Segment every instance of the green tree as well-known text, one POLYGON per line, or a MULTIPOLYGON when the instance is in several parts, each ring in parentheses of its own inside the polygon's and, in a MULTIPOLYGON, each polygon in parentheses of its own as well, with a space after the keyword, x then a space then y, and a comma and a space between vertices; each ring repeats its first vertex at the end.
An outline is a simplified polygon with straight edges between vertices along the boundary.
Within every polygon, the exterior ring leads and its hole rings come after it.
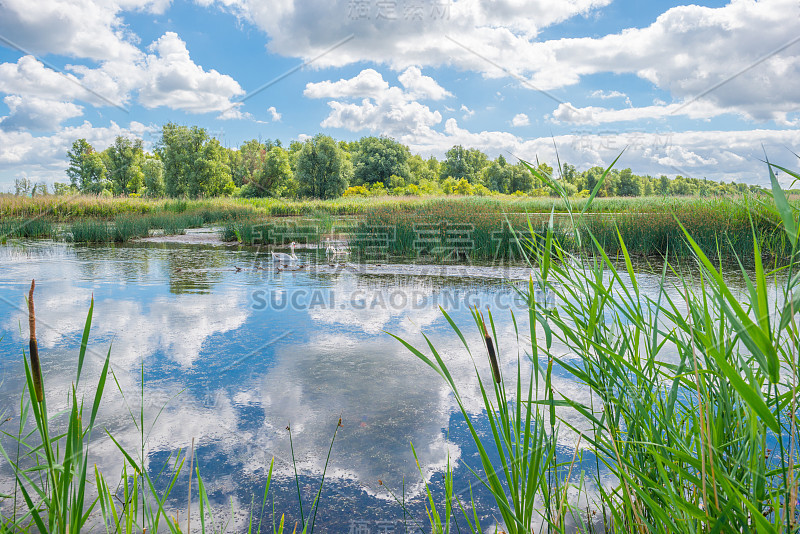
POLYGON ((447 151, 445 159, 440 168, 440 176, 443 178, 448 177, 452 177, 458 180, 464 178, 471 183, 478 181, 481 172, 489 163, 488 157, 478 149, 465 149, 460 145, 456 145, 447 151))
POLYGON ((297 173, 297 161, 299 154, 303 147, 304 143, 299 141, 292 141, 289 146, 289 151, 290 165, 293 173, 297 173))
POLYGON ((69 164, 66 173, 70 179, 72 186, 76 188, 83 193, 99 194, 105 189, 110 188, 110 184, 106 178, 107 171, 102 156, 82 137, 74 142, 71 149, 67 153, 69 164))
POLYGON ((561 167, 561 174, 564 180, 576 186, 576 189, 579 185, 580 175, 575 168, 576 167, 565 162, 561 167))
POLYGON ((408 160, 411 156, 408 147, 390 138, 384 137, 364 137, 358 142, 357 149, 353 155, 354 182, 358 184, 369 184, 377 182, 385 182, 393 175, 399 176, 407 181, 411 176, 408 160))
POLYGON ((146 195, 150 197, 161 197, 165 195, 164 166, 160 159, 153 157, 147 157, 142 165, 142 171, 144 175, 144 182, 146 195))
POLYGON ((62 196, 78 194, 79 192, 76 187, 70 184, 56 182, 53 184, 54 194, 58 196, 62 196))
POLYGON ((670 183, 670 190, 672 195, 686 196, 693 195, 697 193, 697 188, 694 183, 679 175, 670 183))
POLYGON ((603 167, 596 166, 587 170, 582 173, 586 188, 590 193, 593 192, 604 171, 603 167))
POLYGON ((296 170, 295 175, 299 184, 299 193, 304 196, 319 198, 334 198, 342 195, 347 188, 352 174, 352 166, 337 143, 330 137, 319 133, 312 139, 306 141, 297 155, 296 170))
POLYGON ((111 183, 114 194, 119 195, 127 195, 131 193, 139 193, 144 186, 144 176, 141 167, 144 161, 143 143, 141 139, 132 140, 123 136, 117 136, 114 143, 102 153, 106 162, 107 176, 111 183))
POLYGON ((293 176, 289 160, 289 153, 281 147, 275 146, 267 152, 261 169, 252 181, 244 186, 241 196, 252 197, 281 196, 284 192, 293 176))
POLYGON ((209 197, 230 195, 235 189, 231 175, 226 151, 217 139, 212 138, 206 142, 197 158, 195 165, 196 172, 189 184, 189 195, 193 197, 205 196, 209 197))
POLYGON ((655 189, 657 194, 666 196, 670 194, 670 182, 669 178, 665 175, 661 175, 658 181, 655 189))
POLYGON ((506 167, 510 169, 510 178, 507 193, 514 193, 518 191, 525 193, 531 192, 538 182, 530 171, 523 165, 523 164, 519 163, 516 165, 507 165, 506 167))
POLYGON ((45 196, 49 195, 48 185, 44 182, 41 182, 33 185, 31 192, 31 196, 45 196))
POLYGON ((643 185, 643 196, 652 196, 654 193, 654 181, 652 177, 648 175, 641 178, 643 185))
POLYGON ((642 185, 638 177, 632 173, 631 168, 626 168, 621 171, 618 178, 616 194, 619 196, 634 197, 642 195, 642 185))
POLYGON ((408 165, 410 172, 409 182, 410 181, 416 184, 423 180, 434 181, 438 180, 438 172, 431 168, 429 161, 424 160, 419 154, 414 154, 408 160, 408 165))
POLYGON ((190 191, 189 183, 193 180, 197 172, 197 160, 204 144, 208 139, 208 135, 205 129, 194 126, 190 128, 169 122, 162 127, 162 136, 156 147, 156 151, 164 165, 164 178, 166 195, 173 197, 179 197, 188 195, 190 191))
POLYGON ((34 188, 34 183, 28 178, 23 176, 15 179, 14 190, 15 190, 14 195, 17 196, 30 196, 34 188))
POLYGON ((205 129, 194 126, 190 128, 172 123, 168 123, 162 127, 162 136, 157 145, 157 153, 164 164, 164 178, 166 195, 174 197, 187 196, 191 197, 225 195, 232 193, 235 189, 229 166, 227 151, 221 146, 218 140, 209 138, 205 129))
MULTIPOLYGON (((267 148, 267 144, 263 144, 255 138, 242 144, 239 149, 230 151, 229 156, 232 178, 236 186, 240 187, 254 181, 257 175, 263 171, 264 164, 267 151, 273 147, 267 148)), ((268 139, 268 145, 272 144, 268 139)))
POLYGON ((513 171, 512 166, 507 165, 503 158, 502 162, 497 160, 493 162, 483 170, 483 177, 482 181, 489 190, 504 193, 510 193, 511 182, 513 171))

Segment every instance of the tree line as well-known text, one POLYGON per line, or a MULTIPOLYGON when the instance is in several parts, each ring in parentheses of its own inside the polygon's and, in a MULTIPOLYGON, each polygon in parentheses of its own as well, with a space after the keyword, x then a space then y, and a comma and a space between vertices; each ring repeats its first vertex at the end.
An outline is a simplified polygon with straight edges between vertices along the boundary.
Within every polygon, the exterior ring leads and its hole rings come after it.
MULTIPOLYGON (((142 140, 120 136, 105 150, 97 151, 84 139, 77 139, 67 153, 69 165, 65 171, 70 183, 55 183, 55 194, 81 193, 108 196, 186 197, 238 196, 242 197, 335 198, 342 196, 412 195, 454 194, 459 195, 484 195, 501 194, 545 196, 556 194, 523 164, 510 162, 501 155, 493 160, 478 149, 453 146, 442 160, 412 154, 407 146, 387 137, 365 137, 357 141, 337 141, 328 135, 319 134, 304 141, 293 141, 285 148, 279 140, 249 140, 237 148, 225 148, 203 128, 169 123, 164 126, 152 153, 145 152, 142 140)), ((630 168, 611 171, 599 192, 599 196, 697 195, 705 196, 735 194, 760 188, 745 184, 684 177, 637 175, 630 168)), ((555 169, 545 163, 537 163, 540 172, 558 177, 567 191, 575 196, 589 196, 605 169, 594 167, 581 171, 566 162, 555 169)), ((46 193, 46 187, 18 181, 16 194, 46 193)))

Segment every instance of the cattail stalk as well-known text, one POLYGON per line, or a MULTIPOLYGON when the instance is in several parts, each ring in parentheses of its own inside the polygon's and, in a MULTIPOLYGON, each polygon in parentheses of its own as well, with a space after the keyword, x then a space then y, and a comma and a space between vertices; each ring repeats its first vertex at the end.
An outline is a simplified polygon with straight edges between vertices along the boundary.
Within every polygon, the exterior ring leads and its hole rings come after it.
POLYGON ((501 378, 499 366, 492 338, 489 334, 483 317, 482 312, 477 312, 480 318, 480 322, 483 330, 485 341, 494 379, 497 384, 501 384, 501 378))
POLYGON ((38 402, 41 403, 44 399, 44 395, 42 383, 41 370, 38 352, 38 346, 36 336, 36 326, 34 304, 33 296, 35 285, 35 280, 32 280, 28 300, 30 341, 29 346, 31 369, 35 395, 38 402))
POLYGON ((191 530, 191 508, 192 486, 193 465, 194 457, 194 445, 195 439, 193 436, 191 444, 190 460, 189 477, 188 501, 187 512, 187 534, 190 534, 191 530))

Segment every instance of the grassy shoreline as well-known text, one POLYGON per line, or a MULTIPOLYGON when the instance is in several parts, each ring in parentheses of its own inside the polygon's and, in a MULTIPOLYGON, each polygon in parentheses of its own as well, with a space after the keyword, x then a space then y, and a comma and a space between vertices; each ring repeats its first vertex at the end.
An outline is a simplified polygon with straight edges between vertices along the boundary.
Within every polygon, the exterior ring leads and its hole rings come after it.
MULTIPOLYGON (((665 280, 669 264, 665 262, 657 295, 642 292, 621 228, 615 235, 625 266, 618 268, 594 231, 587 230, 591 243, 586 245, 580 224, 571 225, 572 242, 548 220, 542 236, 519 236, 533 273, 527 290, 519 290, 528 303, 530 333, 517 331, 518 355, 500 353, 497 324, 491 310, 473 310, 474 324, 486 344, 472 350, 455 321, 445 313, 451 328, 464 344, 465 356, 488 358, 492 374, 475 371, 491 433, 478 431, 444 360, 431 340, 418 349, 397 336, 392 336, 447 382, 478 452, 476 482, 489 490, 499 512, 497 527, 510 534, 586 532, 694 533, 755 532, 797 534, 800 530, 800 404, 799 326, 800 278, 797 272, 800 237, 797 209, 789 205, 776 185, 776 228, 789 242, 790 260, 777 296, 771 295, 769 282, 777 273, 764 268, 758 237, 751 240, 754 271, 740 270, 748 291, 736 296, 688 226, 679 228, 702 273, 699 287, 686 278, 671 286, 665 280), (554 385, 554 372, 565 372, 590 393, 588 405, 567 397, 554 385), (573 429, 581 434, 571 463, 560 462, 556 453, 559 431, 573 429), (573 471, 581 442, 597 462, 597 478, 573 471), (537 301, 535 286, 558 295, 558 307, 537 301), (513 373, 503 374, 502 358, 517 363, 513 373), (589 501, 585 483, 594 482, 599 492, 589 501), (589 424, 589 430, 578 431, 572 415, 589 424), (601 462, 612 476, 604 482, 599 476, 601 462), (588 497, 583 504, 570 499, 574 493, 588 497)), ((18 448, 15 458, 0 442, 0 452, 16 476, 14 516, 0 516, 0 532, 76 532, 92 530, 90 513, 93 509, 109 532, 182 531, 166 503, 182 472, 196 479, 202 533, 215 530, 199 467, 193 470, 194 451, 169 456, 175 467, 161 491, 153 468, 115 442, 124 466, 119 486, 107 483, 100 471, 88 472, 91 434, 112 360, 109 349, 91 405, 78 398, 73 385, 66 433, 56 436, 50 426, 58 415, 48 412, 38 355, 32 281, 29 297, 30 352, 24 353, 26 381, 20 411, 32 414, 34 429, 20 425, 18 434, 6 434, 18 448)), ((453 521, 460 532, 484 533, 472 495, 454 493, 450 460, 444 472, 444 501, 431 490, 422 471, 431 532, 450 532, 453 521)), ((327 460, 310 511, 303 515, 299 480, 297 484, 303 534, 312 534, 328 464, 327 460)), ((74 385, 79 383, 92 321, 93 302, 86 319, 74 385)), ((751 235, 757 234, 753 210, 746 211, 751 235)), ((263 514, 272 475, 271 463, 261 508, 263 514)), ((716 220, 728 221, 731 213, 719 213, 716 220)), ((274 533, 284 532, 283 516, 274 533)), ((330 457, 340 420, 331 438, 330 457)), ((142 414, 136 428, 145 428, 142 414)), ((430 221, 444 214, 433 211, 430 221)))
MULTIPOLYGON (((566 213, 567 209, 562 199, 549 197, 520 197, 512 195, 499 195, 483 197, 467 196, 402 196, 346 197, 329 200, 292 200, 273 198, 256 198, 252 199, 224 197, 205 199, 156 199, 116 197, 108 198, 90 195, 18 197, 11 195, 0 195, 0 219, 22 219, 45 216, 59 222, 66 222, 83 217, 110 218, 123 214, 174 213, 192 212, 263 216, 311 215, 321 213, 332 215, 362 215, 377 210, 389 209, 408 212, 444 205, 472 207, 481 211, 519 213, 566 213)), ((707 208, 742 202, 742 197, 651 196, 647 197, 618 197, 594 198, 590 205, 588 213, 664 213, 707 208)), ((587 203, 587 199, 576 198, 571 200, 574 209, 582 210, 587 203)))
POLYGON ((587 206, 587 199, 571 199, 572 210, 587 210, 578 223, 569 217, 564 199, 505 196, 481 197, 383 197, 301 201, 221 198, 193 200, 81 197, 44 197, 27 198, 0 196, 0 238, 50 238, 89 243, 124 242, 157 232, 169 235, 185 233, 185 229, 221 224, 223 239, 249 245, 286 244, 266 237, 264 228, 283 226, 307 242, 322 242, 322 236, 333 231, 344 234, 360 257, 377 245, 385 247, 390 256, 418 257, 422 240, 427 242, 422 248, 435 259, 509 260, 519 256, 512 233, 542 236, 551 216, 563 246, 577 250, 571 239, 575 223, 586 236, 590 232, 611 253, 619 252, 617 234, 619 230, 631 254, 642 256, 688 255, 690 251, 683 237, 678 221, 693 234, 705 252, 713 255, 718 248, 726 255, 752 256, 754 239, 765 256, 784 259, 789 249, 784 233, 778 231, 779 219, 768 201, 751 197, 666 197, 596 198, 587 206))

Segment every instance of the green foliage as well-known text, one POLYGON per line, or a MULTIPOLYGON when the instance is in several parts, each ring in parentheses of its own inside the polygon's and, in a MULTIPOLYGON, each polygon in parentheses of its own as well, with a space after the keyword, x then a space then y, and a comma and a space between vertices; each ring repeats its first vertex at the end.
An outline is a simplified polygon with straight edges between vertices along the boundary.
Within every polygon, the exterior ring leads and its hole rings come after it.
POLYGON ((621 196, 630 197, 641 196, 642 192, 642 185, 638 177, 634 176, 630 168, 622 170, 619 174, 617 185, 616 195, 621 196))
POLYGON ((52 221, 47 218, 40 217, 26 220, 22 219, 0 219, 0 241, 5 241, 7 237, 20 238, 43 238, 54 237, 56 233, 56 229, 52 221))
POLYGON ((478 181, 482 170, 488 163, 488 159, 486 155, 479 150, 474 148, 466 149, 460 145, 456 145, 447 151, 445 158, 441 165, 440 174, 441 178, 452 177, 458 180, 463 178, 472 183, 478 181))
POLYGON ((393 139, 384 137, 363 137, 358 144, 358 148, 353 157, 354 179, 355 184, 369 184, 377 182, 386 183, 392 175, 398 176, 405 180, 409 180, 412 176, 409 166, 410 152, 408 148, 393 139))
POLYGON ((131 193, 139 193, 145 185, 145 175, 142 169, 145 158, 142 139, 136 139, 132 140, 122 136, 117 136, 114 143, 102 153, 107 171, 107 176, 111 183, 112 190, 115 195, 127 195, 131 193))
POLYGON ((408 165, 410 173, 409 181, 418 185, 421 180, 433 181, 438 181, 439 172, 438 171, 438 162, 434 157, 426 161, 419 154, 414 154, 408 158, 408 165), (435 163, 432 167, 431 163, 435 163))
POLYGON ((70 184, 66 184, 55 182, 53 185, 54 195, 59 196, 69 196, 76 195, 80 193, 78 189, 74 186, 70 184))
POLYGON ((107 170, 101 154, 97 153, 91 145, 84 139, 78 139, 73 144, 71 149, 67 153, 69 164, 66 173, 70 179, 71 185, 83 193, 99 194, 103 191, 112 187, 111 183, 107 179, 107 170))
POLYGON ((165 191, 168 196, 208 197, 230 195, 235 188, 228 163, 228 155, 217 139, 211 139, 204 128, 180 126, 173 123, 168 123, 162 127, 162 136, 157 146, 157 153, 164 164, 165 191))
POLYGON ((295 174, 299 184, 299 193, 304 196, 324 199, 337 197, 342 195, 348 186, 352 171, 352 166, 341 149, 331 137, 319 134, 312 139, 306 140, 297 156, 296 170, 295 174))
MULTIPOLYGON (((770 273, 763 268, 762 251, 755 237, 751 241, 754 270, 741 267, 735 273, 744 290, 734 289, 719 268, 719 259, 708 255, 685 227, 677 223, 698 270, 695 281, 683 276, 680 267, 665 260, 655 295, 643 293, 622 231, 617 232, 618 259, 614 260, 593 234, 581 234, 590 199, 580 214, 558 181, 540 175, 562 197, 576 243, 587 243, 575 255, 573 247, 565 247, 550 221, 545 240, 518 235, 533 273, 527 289, 519 291, 528 303, 530 336, 523 342, 513 312, 510 318, 517 336, 517 363, 513 376, 500 374, 494 347, 499 345, 493 316, 486 322, 477 310, 472 314, 495 373, 484 379, 476 363, 476 375, 491 433, 476 432, 449 370, 430 338, 422 350, 396 338, 413 354, 440 375, 452 391, 478 450, 482 471, 478 481, 489 490, 500 511, 505 532, 530 534, 532 516, 542 521, 548 532, 570 533, 565 518, 571 515, 581 532, 715 533, 720 532, 796 533, 800 527, 797 496, 800 455, 800 434, 797 422, 800 377, 797 359, 800 330, 796 321, 800 276, 796 273, 798 213, 779 188, 769 167, 776 189, 772 203, 760 202, 755 211, 765 210, 791 244, 789 265, 770 273), (579 436, 572 463, 557 465, 551 452, 564 430, 579 436), (557 390, 552 377, 567 375, 586 392, 583 402, 557 390), (571 477, 576 457, 588 453, 596 467, 595 475, 571 477), (571 489, 579 492, 591 482, 597 490, 591 501, 579 506, 567 499, 571 489), (542 506, 524 506, 540 497, 542 506), (531 360, 523 367, 521 353, 531 360), (540 438, 528 437, 546 428, 540 438), (678 282, 666 279, 671 270, 678 282), (552 296, 542 302, 540 294, 552 296)), ((479 361, 456 323, 443 312, 473 361, 479 361)), ((610 173, 604 171, 594 187, 599 190, 610 173)), ((434 532, 442 518, 430 518, 434 532)))
POLYGON ((142 172, 144 176, 144 184, 147 197, 159 198, 164 196, 166 192, 166 188, 164 178, 164 166, 162 161, 156 157, 147 157, 142 165, 142 172))
POLYGON ((492 191, 507 194, 511 194, 518 191, 525 193, 530 193, 534 188, 536 182, 532 174, 520 164, 514 165, 509 165, 502 156, 483 169, 482 176, 483 184, 492 191))
MULTIPOLYGON (((224 148, 202 128, 167 124, 162 127, 162 136, 156 146, 155 157, 143 152, 141 140, 118 137, 111 147, 98 154, 84 139, 76 140, 68 154, 70 163, 67 173, 75 189, 86 194, 128 196, 206 197, 235 195, 247 198, 284 197, 334 198, 343 195, 349 185, 386 184, 388 192, 395 196, 439 194, 487 194, 476 185, 482 184, 491 192, 513 195, 558 196, 556 191, 546 186, 521 163, 511 164, 501 155, 493 162, 480 150, 457 145, 448 150, 444 161, 411 154, 408 147, 390 138, 365 137, 358 141, 336 141, 321 134, 305 142, 293 141, 285 151, 279 140, 248 140, 238 148, 224 148), (460 187, 459 193, 452 193, 462 178, 474 188, 460 187), (403 184, 390 184, 392 175, 400 177, 403 184), (405 189, 412 184, 418 188, 405 189)), ((630 169, 609 172, 597 193, 598 197, 667 195, 708 197, 739 195, 761 189, 739 183, 718 183, 710 180, 678 176, 674 179, 635 175, 630 169)), ((596 166, 582 172, 564 161, 557 170, 567 192, 592 191, 604 169, 596 166)), ((17 195, 47 194, 44 184, 34 184, 23 177, 18 180, 17 195)), ((553 176, 553 168, 542 162, 537 170, 553 176)))
POLYGON ((112 241, 113 229, 109 228, 109 224, 106 221, 89 219, 78 220, 69 225, 69 233, 68 237, 72 242, 87 243, 104 243, 112 241))
POLYGON ((252 180, 245 184, 240 194, 244 197, 256 197, 279 196, 286 191, 293 176, 288 152, 280 147, 272 147, 265 155, 261 166, 256 172, 252 180))
POLYGON ((128 215, 117 216, 114 222, 112 234, 109 237, 116 242, 126 242, 131 239, 139 237, 147 237, 149 233, 151 221, 147 218, 139 217, 128 215))
MULTIPOLYGON (((0 530, 6 532, 35 530, 41 532, 68 534, 78 533, 83 530, 97 501, 91 494, 91 484, 88 479, 89 445, 95 420, 103 393, 109 366, 110 352, 106 357, 98 383, 94 388, 94 399, 88 411, 84 410, 84 399, 77 400, 77 387, 81 378, 81 369, 84 361, 93 307, 92 303, 85 325, 80 353, 77 360, 77 374, 68 398, 68 409, 63 415, 66 419, 66 431, 55 432, 56 420, 61 414, 53 415, 49 413, 38 355, 38 346, 34 335, 35 327, 31 327, 30 354, 24 355, 26 382, 22 395, 18 433, 6 434, 16 442, 15 451, 7 450, 0 441, 0 453, 7 464, 11 466, 15 477, 15 489, 20 496, 21 511, 14 510, 13 516, 1 519, 0 530), (28 428, 31 413, 35 427, 28 428)), ((31 324, 35 324, 32 301, 34 288, 32 283, 29 300, 31 324)), ((63 421, 58 427, 64 428, 63 421)))
POLYGON ((255 180, 258 173, 262 171, 267 150, 267 146, 254 139, 243 143, 238 150, 229 151, 229 156, 232 178, 236 186, 240 187, 255 180))

